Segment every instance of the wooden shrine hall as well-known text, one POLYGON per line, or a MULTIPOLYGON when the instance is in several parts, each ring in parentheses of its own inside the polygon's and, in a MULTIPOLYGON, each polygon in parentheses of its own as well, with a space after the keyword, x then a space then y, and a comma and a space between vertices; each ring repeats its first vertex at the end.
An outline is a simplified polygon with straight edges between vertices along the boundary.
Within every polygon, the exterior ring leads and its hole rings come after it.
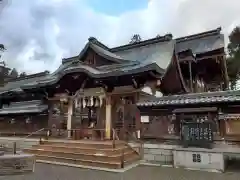
MULTIPOLYGON (((124 45, 118 47, 110 48, 100 42, 95 37, 90 37, 81 52, 77 56, 63 59, 59 68, 52 73, 46 72, 12 80, 6 83, 4 87, 0 88, 0 96, 2 107, 10 106, 11 103, 38 100, 48 107, 48 112, 43 121, 47 122, 40 125, 35 125, 36 128, 46 128, 51 129, 53 136, 55 129, 59 135, 59 130, 71 137, 74 129, 87 129, 83 134, 85 137, 89 132, 89 128, 100 130, 106 139, 112 139, 113 129, 115 129, 120 137, 124 137, 127 132, 138 136, 141 128, 140 113, 135 103, 141 100, 154 98, 156 91, 160 91, 164 96, 174 94, 184 94, 197 92, 223 90, 227 89, 228 85, 228 80, 226 70, 226 63, 224 49, 224 39, 221 33, 221 27, 213 30, 180 38, 174 39, 172 35, 168 34, 147 40, 124 45), (149 87, 153 95, 148 95, 141 90, 146 87, 149 87)), ((22 117, 29 113, 23 109, 16 114, 22 117)), ((41 114, 40 110, 31 114, 31 120, 41 114)), ((10 116, 0 112, 0 115, 3 119, 10 116)))
MULTIPOLYGON (((0 132, 1 136, 11 133, 17 136, 25 134, 30 135, 37 135, 41 137, 39 143, 23 151, 27 153, 35 154, 38 161, 48 163, 64 163, 74 167, 81 165, 105 168, 118 169, 137 161, 143 158, 143 150, 145 146, 139 138, 145 138, 147 132, 157 137, 161 136, 167 139, 179 139, 186 134, 188 127, 178 119, 187 114, 185 120, 190 121, 188 113, 181 112, 186 104, 198 107, 198 103, 186 103, 184 96, 192 102, 199 101, 198 97, 202 92, 201 99, 206 99, 217 91, 223 91, 215 101, 221 100, 221 105, 212 107, 211 101, 205 101, 205 111, 193 116, 203 119, 201 115, 207 110, 207 115, 215 120, 211 122, 219 122, 214 119, 220 106, 227 102, 224 98, 227 98, 228 81, 224 48, 224 38, 220 27, 216 29, 175 39, 172 34, 168 34, 143 41, 133 41, 128 44, 112 48, 108 47, 93 37, 89 38, 86 44, 79 54, 73 57, 63 59, 59 68, 52 73, 44 72, 10 80, 0 90, 0 132), (154 116, 149 124, 141 122, 143 115, 154 116), (151 95, 142 91, 147 87, 151 93, 151 95), (159 99, 155 97, 157 92, 163 96, 159 99), (148 102, 152 105, 140 104, 139 102, 148 102), (196 98, 187 98, 196 94, 196 98), (46 129, 45 136, 41 134, 46 129), (129 141, 135 145, 131 146, 129 141)), ((163 150, 158 155, 166 153, 166 161, 171 160, 172 152, 163 150)), ((210 125, 199 128, 205 131, 210 125)), ((222 128, 223 120, 218 127, 222 128)), ((216 129, 214 132, 224 132, 216 129)), ((210 138, 212 133, 208 133, 210 138)))

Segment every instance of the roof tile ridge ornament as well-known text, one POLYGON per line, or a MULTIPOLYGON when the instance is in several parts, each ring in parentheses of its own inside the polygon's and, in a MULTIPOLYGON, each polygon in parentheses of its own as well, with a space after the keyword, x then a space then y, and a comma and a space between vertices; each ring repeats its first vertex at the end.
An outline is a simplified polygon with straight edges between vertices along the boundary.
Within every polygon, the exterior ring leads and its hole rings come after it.
POLYGON ((159 36, 159 35, 156 37, 145 40, 144 40, 137 42, 123 45, 111 48, 110 51, 113 52, 121 51, 126 50, 137 47, 144 46, 152 44, 161 42, 170 41, 172 40, 173 36, 171 33, 169 33, 163 36, 159 36))
POLYGON ((88 40, 89 42, 101 47, 106 50, 109 50, 110 48, 106 46, 106 45, 102 43, 96 38, 91 36, 91 37, 88 38, 88 40))
POLYGON ((211 30, 199 33, 193 34, 191 35, 178 38, 176 38, 176 42, 178 43, 180 42, 187 41, 195 39, 197 39, 209 36, 216 35, 220 34, 220 33, 222 29, 223 28, 219 27, 218 28, 211 30))

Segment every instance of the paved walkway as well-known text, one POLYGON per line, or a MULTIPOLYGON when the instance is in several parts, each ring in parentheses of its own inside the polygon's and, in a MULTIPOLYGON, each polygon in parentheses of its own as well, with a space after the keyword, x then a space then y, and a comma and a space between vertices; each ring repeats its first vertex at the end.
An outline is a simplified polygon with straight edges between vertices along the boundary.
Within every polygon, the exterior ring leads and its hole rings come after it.
POLYGON ((215 173, 196 171, 190 171, 181 169, 167 168, 156 167, 144 166, 139 166, 123 173, 112 173, 101 171, 92 170, 76 168, 67 167, 63 166, 51 165, 38 163, 35 172, 30 174, 0 177, 0 180, 240 180, 240 173, 215 173))

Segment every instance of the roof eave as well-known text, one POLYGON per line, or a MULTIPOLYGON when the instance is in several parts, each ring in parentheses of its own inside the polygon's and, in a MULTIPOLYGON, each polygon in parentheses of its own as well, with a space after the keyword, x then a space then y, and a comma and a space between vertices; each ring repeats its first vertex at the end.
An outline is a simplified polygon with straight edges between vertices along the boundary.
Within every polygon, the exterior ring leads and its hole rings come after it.
POLYGON ((72 73, 84 73, 88 75, 93 78, 97 78, 95 79, 110 77, 127 75, 136 74, 148 71, 156 71, 157 73, 162 75, 164 72, 165 71, 161 68, 155 63, 147 65, 145 65, 145 66, 130 70, 131 71, 121 71, 121 69, 116 70, 107 72, 105 74, 104 72, 100 73, 94 73, 82 67, 74 68, 67 70, 66 70, 58 76, 58 77, 51 80, 50 78, 50 80, 43 83, 40 82, 40 83, 32 85, 33 84, 28 85, 24 85, 21 87, 23 90, 28 89, 30 89, 38 87, 42 87, 55 84, 56 83, 64 76, 67 74, 72 73))

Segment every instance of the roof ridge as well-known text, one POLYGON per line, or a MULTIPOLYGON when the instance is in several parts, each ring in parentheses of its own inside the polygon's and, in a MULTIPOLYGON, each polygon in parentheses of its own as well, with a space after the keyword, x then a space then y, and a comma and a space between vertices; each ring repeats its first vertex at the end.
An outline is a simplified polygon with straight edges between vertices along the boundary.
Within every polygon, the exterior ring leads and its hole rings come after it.
POLYGON ((98 40, 97 38, 93 37, 89 37, 88 40, 90 42, 101 47, 106 50, 110 50, 110 48, 98 40))
POLYGON ((163 98, 172 97, 179 97, 183 96, 187 97, 188 96, 203 95, 212 95, 217 94, 218 96, 220 92, 220 94, 223 93, 235 93, 239 92, 240 94, 240 90, 229 90, 225 91, 220 91, 204 92, 193 93, 179 94, 170 95, 168 96, 156 97, 156 100, 163 98))
POLYGON ((80 57, 82 52, 84 52, 84 48, 85 50, 87 46, 88 47, 92 44, 104 49, 105 50, 110 52, 111 54, 110 48, 105 45, 99 41, 98 42, 97 38, 93 37, 89 37, 88 40, 88 41, 85 45, 81 51, 78 55, 67 58, 63 58, 62 60, 62 64, 69 62, 73 62, 74 64, 74 62, 79 60, 79 56, 80 57))
POLYGON ((37 77, 44 76, 50 73, 48 72, 50 71, 45 70, 47 71, 45 71, 38 73, 27 75, 22 77, 18 77, 13 79, 11 79, 8 81, 7 82, 7 83, 10 82, 22 80, 29 79, 37 77))
POLYGON ((138 42, 131 44, 127 44, 111 48, 110 51, 111 52, 115 52, 129 49, 141 46, 143 46, 151 44, 160 42, 171 41, 173 36, 172 34, 167 34, 163 36, 160 36, 153 38, 138 42))
POLYGON ((78 58, 78 55, 77 55, 75 56, 74 56, 66 58, 62 58, 62 64, 75 60, 74 58, 78 58), (72 60, 71 61, 71 59, 72 59, 72 60))
POLYGON ((214 35, 216 34, 220 34, 221 30, 221 27, 218 27, 218 28, 211 30, 199 33, 193 34, 188 36, 180 37, 175 39, 176 41, 176 43, 181 43, 179 42, 187 41, 199 38, 201 38, 214 35))

